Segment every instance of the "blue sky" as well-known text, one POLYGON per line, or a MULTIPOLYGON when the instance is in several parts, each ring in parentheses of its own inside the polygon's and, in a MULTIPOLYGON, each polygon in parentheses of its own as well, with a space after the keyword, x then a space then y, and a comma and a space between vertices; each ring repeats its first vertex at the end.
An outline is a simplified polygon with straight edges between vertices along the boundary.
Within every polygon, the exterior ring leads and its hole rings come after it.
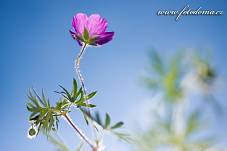
MULTIPOLYGON (((226 25, 227 19, 226 15, 215 17, 208 16, 198 17, 183 17, 179 22, 175 22, 173 17, 160 17, 156 16, 157 10, 164 9, 179 9, 188 4, 194 8, 201 7, 205 9, 219 9, 227 12, 227 6, 225 0, 173 0, 169 1, 163 0, 142 0, 138 1, 126 0, 114 0, 110 1, 102 0, 91 1, 85 0, 41 0, 37 1, 25 0, 18 1, 14 0, 0 0, 0 15, 1 19, 0 30, 0 46, 1 88, 0 133, 1 139, 0 143, 1 149, 6 151, 23 150, 23 151, 54 150, 52 146, 48 144, 42 136, 33 141, 27 139, 26 136, 28 126, 27 119, 28 113, 25 108, 26 96, 28 88, 33 87, 40 91, 43 87, 48 96, 52 99, 57 98, 53 91, 58 89, 58 84, 70 88, 74 74, 73 67, 73 61, 79 49, 77 43, 73 41, 68 31, 71 27, 71 20, 74 15, 79 12, 83 12, 89 14, 94 13, 98 13, 103 16, 108 20, 108 30, 116 33, 113 41, 100 48, 88 48, 82 62, 81 68, 86 80, 88 90, 98 90, 98 94, 94 101, 98 106, 98 109, 103 113, 108 112, 113 116, 113 120, 124 120, 127 128, 127 120, 135 104, 139 104, 141 100, 145 99, 149 94, 138 82, 140 77, 147 63, 147 50, 154 48, 158 50, 163 56, 167 56, 183 48, 197 48, 203 50, 208 49, 212 50, 214 65, 222 76, 226 76, 227 70, 226 63, 227 65, 227 47, 226 43, 227 35, 226 25)), ((64 135, 69 143, 77 141, 76 136, 72 133, 67 125, 63 124, 62 129, 66 131, 64 135)), ((220 98, 226 98, 224 91, 217 96, 220 98)), ((78 121, 82 127, 83 121, 78 116, 78 121)))

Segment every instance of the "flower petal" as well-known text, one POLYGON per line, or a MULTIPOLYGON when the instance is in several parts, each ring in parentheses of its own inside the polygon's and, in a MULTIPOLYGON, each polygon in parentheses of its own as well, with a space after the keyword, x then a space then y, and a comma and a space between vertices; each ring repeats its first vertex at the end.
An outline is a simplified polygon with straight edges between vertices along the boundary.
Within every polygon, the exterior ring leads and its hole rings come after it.
POLYGON ((100 35, 99 36, 96 41, 96 42, 98 45, 102 45, 112 40, 113 36, 114 36, 114 32, 106 32, 100 35))
POLYGON ((74 28, 77 34, 78 33, 81 37, 84 31, 84 28, 86 28, 88 20, 88 18, 86 14, 82 13, 78 13, 77 15, 73 17, 72 25, 74 28))
POLYGON ((91 15, 88 19, 87 25, 87 29, 89 33, 90 37, 97 35, 103 34, 106 30, 107 26, 107 21, 103 18, 99 17, 101 16, 97 14, 95 14, 91 15))
POLYGON ((78 39, 76 33, 70 30, 69 29, 70 35, 71 33, 72 38, 76 40, 80 46, 82 46, 82 42, 78 39))

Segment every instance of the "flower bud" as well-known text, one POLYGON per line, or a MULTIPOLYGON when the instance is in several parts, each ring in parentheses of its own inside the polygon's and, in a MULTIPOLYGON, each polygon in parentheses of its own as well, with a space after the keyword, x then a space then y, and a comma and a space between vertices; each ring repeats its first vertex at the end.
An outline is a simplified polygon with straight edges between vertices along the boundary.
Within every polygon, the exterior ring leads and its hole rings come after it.
POLYGON ((31 126, 28 131, 27 137, 30 139, 34 139, 37 135, 37 128, 33 126, 31 126))

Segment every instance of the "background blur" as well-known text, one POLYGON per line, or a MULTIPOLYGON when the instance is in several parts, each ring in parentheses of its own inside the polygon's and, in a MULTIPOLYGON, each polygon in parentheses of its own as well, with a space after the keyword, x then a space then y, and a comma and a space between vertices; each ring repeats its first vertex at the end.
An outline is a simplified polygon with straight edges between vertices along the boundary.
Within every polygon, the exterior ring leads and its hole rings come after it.
MULTIPOLYGON (((108 30, 116 33, 113 41, 102 47, 98 48, 88 48, 81 64, 82 72, 85 78, 86 85, 88 90, 98 90, 98 94, 93 101, 97 104, 98 108, 102 113, 109 112, 115 121, 123 120, 128 131, 139 132, 141 127, 149 127, 149 119, 144 115, 154 96, 154 92, 146 88, 141 79, 146 72, 146 68, 151 63, 148 55, 149 49, 154 48, 164 60, 169 58, 184 49, 195 52, 198 51, 202 52, 211 51, 211 59, 212 65, 219 76, 221 83, 218 90, 214 92, 215 97, 219 102, 223 108, 227 105, 225 99, 227 97, 225 84, 225 79, 227 72, 227 61, 226 42, 227 36, 226 23, 227 19, 226 15, 213 17, 211 16, 193 17, 182 17, 179 22, 175 22, 173 16, 160 17, 156 16, 157 10, 162 9, 172 10, 173 9, 180 9, 188 3, 193 8, 201 7, 205 9, 210 9, 227 11, 227 3, 223 0, 216 1, 214 0, 173 0, 169 1, 161 0, 122 1, 118 0, 106 1, 102 0, 96 1, 73 0, 69 1, 57 0, 41 0, 37 1, 25 0, 18 1, 14 0, 0 0, 0 15, 1 19, 0 30, 0 39, 1 53, 0 58, 1 76, 0 80, 1 85, 0 134, 0 142, 1 150, 8 151, 20 150, 27 151, 36 151, 43 150, 54 151, 55 149, 52 145, 47 142, 45 137, 40 135, 37 139, 33 140, 27 139, 27 130, 29 126, 27 121, 28 113, 25 107, 27 96, 26 96, 28 88, 33 87, 37 90, 44 88, 46 94, 53 100, 56 96, 53 91, 58 90, 58 83, 70 89, 74 74, 73 67, 73 61, 79 49, 77 43, 73 41, 68 31, 71 27, 71 21, 73 16, 79 12, 90 13, 98 13, 107 19, 109 24, 108 30)), ((227 127, 227 117, 224 110, 224 114, 216 116, 215 115, 211 131, 215 133, 216 137, 220 139, 223 147, 227 139, 226 133, 227 127)), ((77 136, 72 132, 70 127, 62 120, 59 132, 73 150, 78 142, 77 136)), ((115 141, 114 137, 109 137, 105 140, 108 151, 115 151, 117 145, 117 150, 127 151, 132 150, 133 146, 121 142, 115 141)), ((83 128, 83 119, 75 114, 74 119, 83 128)), ((211 115, 213 111, 208 111, 208 115, 211 115)))

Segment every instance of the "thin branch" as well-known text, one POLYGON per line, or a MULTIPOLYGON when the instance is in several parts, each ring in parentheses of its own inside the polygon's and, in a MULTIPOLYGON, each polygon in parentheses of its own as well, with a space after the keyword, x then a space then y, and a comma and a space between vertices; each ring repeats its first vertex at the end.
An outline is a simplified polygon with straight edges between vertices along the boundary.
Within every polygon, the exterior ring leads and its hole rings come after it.
POLYGON ((96 150, 96 145, 94 145, 92 141, 83 133, 81 129, 79 129, 77 125, 73 123, 72 119, 66 114, 63 114, 63 115, 68 123, 72 126, 75 131, 79 134, 80 138, 86 142, 93 150, 96 150))

